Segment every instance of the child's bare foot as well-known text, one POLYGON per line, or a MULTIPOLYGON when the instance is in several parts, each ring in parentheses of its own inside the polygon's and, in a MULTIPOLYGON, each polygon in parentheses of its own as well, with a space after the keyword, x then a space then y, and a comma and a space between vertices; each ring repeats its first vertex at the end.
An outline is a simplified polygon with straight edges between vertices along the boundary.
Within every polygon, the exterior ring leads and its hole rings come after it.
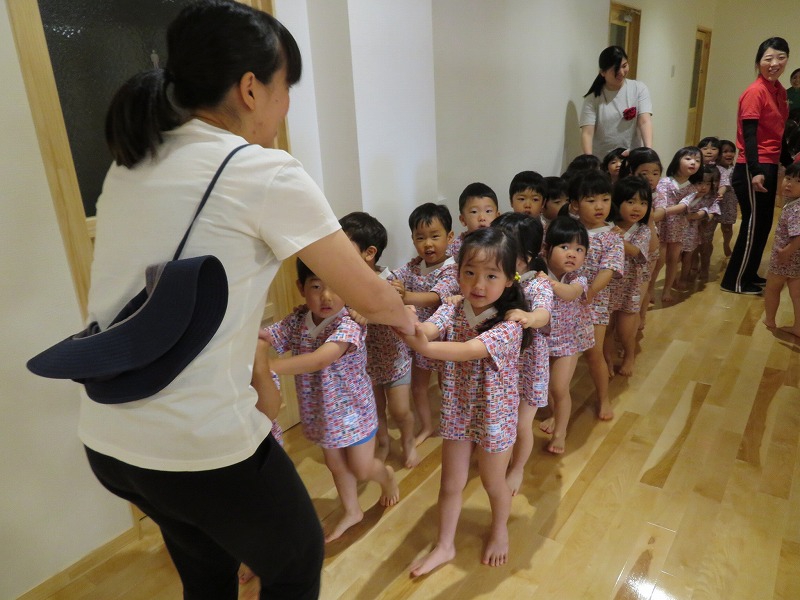
POLYGON ((384 485, 382 485, 382 494, 380 500, 380 504, 385 507, 392 506, 398 502, 400 498, 400 493, 398 484, 394 475, 394 471, 391 467, 386 466, 389 476, 389 481, 384 485))
POLYGON ((608 369, 608 373, 609 379, 613 378, 616 374, 613 359, 611 359, 606 362, 608 369))
POLYGON ((796 337, 800 338, 800 325, 796 324, 792 326, 785 326, 778 328, 782 331, 790 334, 796 337))
POLYGON ((325 537, 325 543, 329 543, 339 538, 346 530, 360 522, 363 518, 363 514, 360 510, 356 513, 345 513, 343 516, 333 529, 325 537))
POLYGON ((408 444, 404 444, 403 458, 404 460, 404 466, 409 469, 413 468, 419 464, 420 460, 419 456, 416 450, 415 440, 411 439, 408 444))
POLYGON ((508 557, 509 544, 507 527, 503 527, 502 531, 495 532, 490 538, 487 543, 481 562, 485 565, 494 567, 506 564, 508 557))
POLYGON ((776 329, 777 325, 775 321, 769 321, 765 318, 762 322, 768 329, 776 329))
POLYGON ((725 243, 723 248, 724 256, 727 258, 731 256, 732 254, 732 250, 729 244, 725 243))
POLYGON ((666 292, 662 294, 662 304, 671 304, 674 300, 671 294, 670 294, 666 292))
POLYGON ((546 449, 549 453, 559 455, 564 453, 565 449, 565 435, 561 434, 556 434, 554 433, 549 443, 547 444, 546 449))
POLYGON ((255 577, 255 573, 246 565, 243 563, 239 566, 238 574, 239 585, 244 585, 255 577))
POLYGON ((629 377, 633 375, 634 357, 630 358, 626 356, 623 361, 618 370, 618 373, 623 376, 629 377))
POLYGON ((423 428, 417 435, 415 438, 415 446, 421 445, 425 440, 434 435, 434 431, 433 428, 423 428))
POLYGON ((376 443, 375 452, 375 457, 379 459, 381 462, 385 462, 388 457, 390 449, 390 444, 388 440, 385 441, 381 440, 376 443))
POLYGON ((553 433, 555 425, 554 417, 551 417, 541 422, 539 426, 540 430, 546 433, 551 434, 553 433))
POLYGON ((614 413, 610 401, 607 399, 603 399, 598 401, 597 406, 597 415, 600 420, 605 421, 612 420, 614 417, 614 413))
POLYGON ((519 489, 521 485, 523 478, 523 469, 519 468, 515 468, 514 470, 509 470, 506 476, 506 482, 511 490, 512 497, 517 495, 519 489))
POLYGON ((709 280, 709 269, 705 269, 701 271, 700 272, 698 276, 699 281, 704 282, 708 282, 709 280))
POLYGON ((452 560, 455 556, 455 550, 453 546, 445 548, 438 543, 429 554, 412 564, 410 570, 410 576, 417 577, 429 573, 436 568, 452 560))
POLYGON ((682 280, 679 280, 674 283, 672 287, 674 290, 682 292, 687 290, 688 289, 688 285, 686 281, 682 280))

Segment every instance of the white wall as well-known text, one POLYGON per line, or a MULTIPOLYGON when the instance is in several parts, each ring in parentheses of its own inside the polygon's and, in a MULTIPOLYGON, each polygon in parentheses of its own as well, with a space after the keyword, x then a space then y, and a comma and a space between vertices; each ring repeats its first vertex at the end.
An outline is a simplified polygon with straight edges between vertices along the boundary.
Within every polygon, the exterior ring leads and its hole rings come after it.
POLYGON ((767 38, 778 36, 786 39, 791 51, 788 65, 781 82, 789 88, 789 73, 800 66, 800 29, 797 18, 800 13, 800 6, 796 0, 771 0, 768 4, 751 0, 727 0, 717 4, 711 43, 711 52, 702 129, 703 135, 716 135, 735 141, 737 104, 740 95, 756 76, 754 61, 758 45, 767 38))
POLYGON ((76 384, 37 378, 27 371, 23 362, 39 351, 81 328, 81 319, 53 209, 13 41, 5 5, 0 11, 0 80, 4 83, 0 100, 0 131, 4 132, 0 150, 0 238, 3 244, 0 265, 3 281, 0 287, 0 329, 3 341, 0 347, 0 376, 2 415, 0 422, 0 537, 0 598, 14 598, 80 559, 84 555, 130 528, 133 523, 128 505, 102 489, 91 473, 77 435, 78 389, 76 384))

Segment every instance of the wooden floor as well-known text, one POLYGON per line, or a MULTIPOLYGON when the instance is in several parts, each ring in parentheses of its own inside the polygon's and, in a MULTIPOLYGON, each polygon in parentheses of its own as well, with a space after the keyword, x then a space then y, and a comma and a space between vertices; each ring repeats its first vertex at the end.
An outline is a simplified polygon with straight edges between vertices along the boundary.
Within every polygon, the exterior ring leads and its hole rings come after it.
MULTIPOLYGON (((800 599, 800 347, 797 339, 771 333, 762 325, 763 299, 723 293, 718 288, 719 247, 712 261, 712 281, 668 308, 657 305, 650 311, 633 378, 614 377, 610 386, 616 418, 608 423, 596 421, 591 410, 592 386, 582 363, 573 382, 575 411, 564 456, 558 458, 541 451, 546 437, 536 429, 537 441, 522 488, 512 505, 510 564, 499 568, 482 567, 478 560, 490 517, 487 498, 475 473, 468 483, 456 542, 458 554, 453 562, 419 580, 409 579, 407 565, 431 547, 437 531, 436 509, 441 457, 440 439, 429 439, 421 448, 425 459, 413 470, 400 469, 395 448, 390 462, 398 472, 403 499, 389 510, 376 505, 379 489, 375 483, 361 487, 364 521, 326 549, 322 598, 362 600, 412 598, 661 599, 800 599)), ((69 599, 110 598, 141 599, 180 598, 180 585, 155 530, 51 598, 69 599)), ((320 454, 295 428, 286 434, 286 447, 308 487, 322 521, 336 519, 339 509, 334 485, 320 454)), ((785 324, 792 314, 785 290, 778 321, 785 324)), ((241 597, 252 597, 252 585, 241 597)))

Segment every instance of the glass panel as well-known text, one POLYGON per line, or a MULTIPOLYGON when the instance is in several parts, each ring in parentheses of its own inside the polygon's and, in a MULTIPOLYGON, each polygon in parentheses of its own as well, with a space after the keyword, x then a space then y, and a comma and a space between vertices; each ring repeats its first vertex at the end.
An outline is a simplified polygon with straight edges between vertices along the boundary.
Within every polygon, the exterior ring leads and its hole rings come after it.
POLYGON ((696 108, 697 104, 701 63, 703 48, 703 41, 696 38, 691 88, 690 101, 689 109, 696 108))
POLYGON ((106 110, 115 91, 122 83, 137 72, 151 68, 156 61, 163 65, 166 59, 165 36, 167 25, 190 0, 112 0, 101 2, 94 0, 38 0, 42 21, 86 215, 94 217, 96 201, 111 160, 104 138, 104 126, 106 110))
POLYGON ((623 25, 615 23, 609 23, 609 45, 614 45, 619 46, 627 50, 626 42, 627 34, 627 25, 623 25))

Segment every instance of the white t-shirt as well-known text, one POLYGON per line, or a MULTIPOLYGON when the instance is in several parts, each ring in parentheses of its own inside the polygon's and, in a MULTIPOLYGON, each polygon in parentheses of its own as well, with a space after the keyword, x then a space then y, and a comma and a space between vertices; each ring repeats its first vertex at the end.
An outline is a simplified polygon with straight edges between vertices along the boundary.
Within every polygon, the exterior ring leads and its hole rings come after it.
POLYGON ((635 80, 625 79, 621 88, 617 92, 603 88, 599 96, 589 95, 584 98, 579 126, 591 125, 595 127, 592 146, 593 154, 602 160, 608 152, 618 147, 632 149, 643 145, 637 125, 638 116, 645 113, 652 114, 652 105, 648 88, 644 83, 635 80), (632 107, 636 109, 636 117, 626 120, 623 115, 625 110, 632 107))
MULTIPOLYGON (((210 254, 219 258, 226 270, 229 288, 228 310, 210 343, 169 386, 151 398, 115 405, 101 405, 82 393, 79 434, 86 447, 136 466, 164 471, 198 471, 230 466, 251 456, 270 431, 271 421, 254 407, 257 396, 250 384, 258 331, 268 289, 283 259, 340 228, 321 190, 293 157, 282 151, 251 146, 240 151, 229 161, 193 228, 181 258, 210 254)), ((108 172, 97 207, 97 232, 89 298, 89 321, 96 320, 104 329, 128 300, 143 287, 145 266, 171 259, 214 173, 230 151, 245 142, 243 138, 195 119, 166 134, 156 160, 146 159, 131 169, 114 165, 108 172)))

